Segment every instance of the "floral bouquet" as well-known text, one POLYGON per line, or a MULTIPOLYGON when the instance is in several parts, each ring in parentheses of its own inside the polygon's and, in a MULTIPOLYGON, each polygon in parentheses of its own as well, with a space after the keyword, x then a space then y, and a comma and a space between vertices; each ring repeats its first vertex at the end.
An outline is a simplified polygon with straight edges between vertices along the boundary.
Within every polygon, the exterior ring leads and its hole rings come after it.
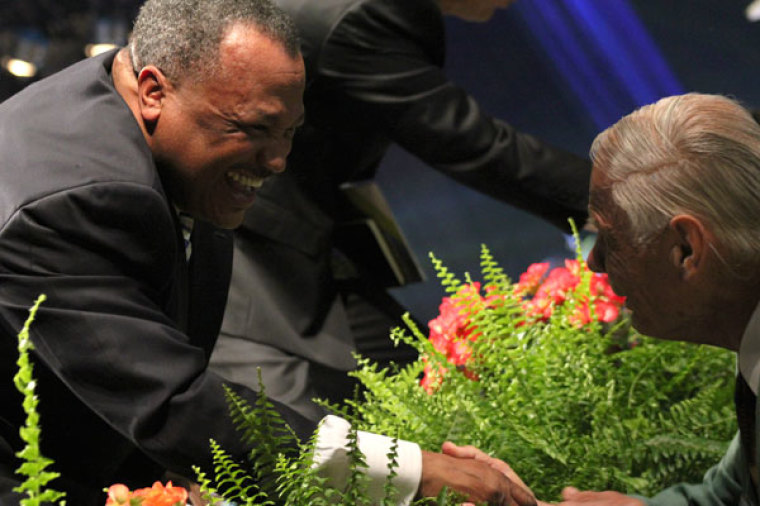
POLYGON ((406 319, 411 332, 395 328, 392 338, 415 346, 421 355, 419 361, 402 369, 382 369, 362 358, 356 375, 365 386, 364 396, 341 412, 361 428, 418 442, 427 450, 438 450, 443 441, 474 445, 509 463, 541 499, 554 500, 565 485, 601 490, 610 489, 647 495, 679 481, 699 481, 706 470, 720 459, 736 429, 733 407, 734 356, 728 351, 707 346, 657 340, 641 336, 631 328, 623 307, 624 299, 613 293, 605 275, 592 273, 580 256, 552 270, 547 263, 532 264, 515 284, 501 270, 484 245, 481 253, 482 281, 460 280, 430 255, 447 294, 440 305, 440 315, 430 322, 428 337, 406 319))
MULTIPOLYGON (((476 340, 481 334, 470 321, 471 311, 494 310, 498 305, 509 304, 511 297, 522 302, 525 323, 548 322, 556 307, 561 306, 574 292, 581 282, 582 269, 586 267, 581 261, 567 259, 563 267, 556 267, 545 277, 551 265, 547 262, 533 264, 520 277, 519 282, 513 285, 512 291, 499 295, 494 284, 486 286, 486 296, 480 296, 481 282, 473 282, 461 285, 452 297, 444 297, 439 309, 441 314, 429 323, 429 339, 435 350, 446 356, 447 362, 455 366, 471 379, 477 379, 476 375, 465 366, 472 360, 472 349, 469 343, 476 340)), ((574 306, 574 310, 567 320, 580 328, 595 320, 610 323, 618 320, 625 298, 614 294, 605 274, 590 274, 589 287, 593 301, 586 297, 574 306)), ((429 394, 441 380, 441 374, 446 372, 445 367, 429 365, 427 357, 423 355, 424 375, 421 384, 429 394)))

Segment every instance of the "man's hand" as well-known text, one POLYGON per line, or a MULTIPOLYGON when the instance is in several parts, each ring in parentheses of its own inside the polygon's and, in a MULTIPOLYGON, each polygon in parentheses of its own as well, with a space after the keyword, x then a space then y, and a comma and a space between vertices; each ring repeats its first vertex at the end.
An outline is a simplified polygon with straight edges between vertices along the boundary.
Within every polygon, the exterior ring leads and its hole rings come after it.
POLYGON ((461 457, 424 451, 422 451, 422 474, 419 493, 422 497, 436 497, 444 486, 468 496, 469 500, 477 502, 487 502, 489 506, 536 506, 536 500, 530 492, 509 480, 503 473, 491 467, 488 463, 473 457, 461 457))
POLYGON ((509 480, 532 493, 522 480, 507 463, 499 459, 492 457, 481 450, 471 445, 463 446, 459 446, 451 442, 443 442, 442 449, 442 453, 459 458, 472 458, 483 462, 487 464, 491 467, 505 475, 509 480))
POLYGON ((591 491, 580 491, 572 487, 567 487, 562 491, 563 501, 558 505, 565 506, 646 506, 643 502, 620 493, 612 491, 597 492, 591 491))
MULTIPOLYGON (((471 445, 463 446, 458 446, 450 442, 445 442, 442 446, 442 453, 452 456, 463 458, 473 458, 481 461, 489 465, 489 466, 505 475, 510 481, 526 490, 535 497, 532 491, 514 471, 507 463, 499 459, 492 457, 481 450, 471 445)), ((552 504, 543 501, 537 500, 537 506, 552 506, 552 504)), ((474 506, 473 503, 465 503, 465 506, 474 506)))

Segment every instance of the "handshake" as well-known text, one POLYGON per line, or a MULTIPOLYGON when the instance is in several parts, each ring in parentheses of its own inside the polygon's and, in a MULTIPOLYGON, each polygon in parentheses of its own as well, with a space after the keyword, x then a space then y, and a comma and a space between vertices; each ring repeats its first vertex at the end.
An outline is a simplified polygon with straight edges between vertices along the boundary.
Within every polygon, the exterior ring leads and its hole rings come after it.
MULTIPOLYGON (((492 457, 472 446, 458 446, 447 441, 442 447, 442 453, 423 452, 423 469, 419 493, 422 497, 435 497, 444 486, 466 495, 472 501, 498 506, 550 506, 552 504, 537 500, 533 493, 507 463, 492 457)), ((620 493, 609 491, 602 492, 580 491, 568 486, 563 492, 563 500, 559 506, 646 506, 643 502, 620 493)))

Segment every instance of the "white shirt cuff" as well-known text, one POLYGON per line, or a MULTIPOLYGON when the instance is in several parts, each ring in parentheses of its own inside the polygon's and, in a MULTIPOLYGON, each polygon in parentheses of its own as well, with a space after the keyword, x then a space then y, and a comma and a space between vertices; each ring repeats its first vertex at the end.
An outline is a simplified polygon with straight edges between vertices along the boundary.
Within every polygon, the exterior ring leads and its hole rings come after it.
MULTIPOLYGON (((350 430, 349 422, 337 416, 328 415, 321 421, 318 429, 314 460, 321 470, 323 475, 327 477, 331 485, 341 490, 345 487, 349 475, 348 462, 347 436, 350 430)), ((366 472, 369 477, 368 493, 374 504, 378 504, 384 497, 384 487, 387 481, 389 459, 387 455, 392 449, 392 438, 363 431, 357 431, 358 447, 364 455, 367 466, 366 472)), ((392 479, 397 491, 397 504, 406 505, 411 503, 419 487, 422 469, 422 455, 418 444, 398 439, 396 476, 392 479)))

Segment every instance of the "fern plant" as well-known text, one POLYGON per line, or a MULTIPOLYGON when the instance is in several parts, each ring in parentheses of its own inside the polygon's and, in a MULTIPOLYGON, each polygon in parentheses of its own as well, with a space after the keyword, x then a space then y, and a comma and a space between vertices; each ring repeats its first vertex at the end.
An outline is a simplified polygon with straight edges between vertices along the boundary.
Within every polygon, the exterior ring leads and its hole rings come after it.
MULTIPOLYGON (((247 466, 236 461, 212 439, 211 444, 215 475, 212 479, 196 467, 197 480, 208 500, 224 499, 238 505, 253 505, 282 504, 293 506, 307 504, 315 506, 340 504, 351 505, 371 505, 365 459, 358 445, 357 429, 353 426, 347 436, 348 477, 345 486, 339 489, 332 485, 315 464, 316 430, 309 441, 301 443, 293 432, 285 423, 266 396, 265 388, 259 374, 260 395, 254 405, 250 405, 233 391, 226 387, 226 395, 231 416, 241 435, 242 440, 249 443, 254 449, 249 453, 247 466)), ((383 488, 384 494, 383 504, 396 504, 397 491, 391 479, 396 476, 397 460, 397 445, 395 439, 387 456, 389 475, 383 488)))
POLYGON ((465 362, 444 354, 406 317, 409 330, 394 329, 393 338, 416 347, 422 359, 400 370, 381 369, 363 358, 355 375, 365 387, 364 399, 351 402, 351 421, 363 430, 389 434, 420 443, 424 449, 437 450, 445 439, 460 444, 472 444, 510 463, 537 495, 548 500, 558 499, 562 486, 651 494, 674 482, 700 480, 703 473, 723 455, 736 428, 733 407, 734 357, 729 351, 705 346, 656 340, 637 334, 624 316, 609 324, 590 317, 579 326, 579 318, 593 310, 595 280, 579 256, 577 263, 579 283, 565 294, 563 304, 551 304, 551 315, 544 320, 528 315, 529 302, 497 265, 486 246, 481 247, 483 291, 468 276, 461 282, 437 259, 432 260, 446 290, 468 322, 459 340, 448 344, 464 348, 465 362), (433 376, 426 388, 419 384, 422 371, 433 376))
MULTIPOLYGON (((203 486, 238 504, 267 504, 267 500, 288 504, 368 504, 363 457, 356 444, 356 430, 360 429, 418 442, 423 449, 436 451, 445 440, 476 446, 510 464, 541 499, 555 500, 565 485, 651 495, 673 482, 700 480, 703 473, 723 455, 736 428, 733 406, 734 356, 728 351, 706 346, 656 340, 637 334, 609 303, 615 294, 601 295, 597 277, 588 270, 579 252, 573 266, 576 283, 561 290, 561 302, 526 298, 523 280, 513 284, 484 245, 481 249, 482 287, 468 275, 461 279, 430 255, 447 296, 443 303, 456 305, 456 315, 462 322, 446 353, 406 316, 407 329, 393 329, 391 339, 416 347, 421 359, 404 367, 384 367, 358 356, 359 368, 353 374, 365 386, 362 395, 342 406, 321 402, 353 424, 348 446, 350 474, 346 488, 333 489, 314 465, 315 439, 300 445, 262 394, 255 406, 247 406, 229 390, 227 394, 233 416, 247 441, 257 443, 259 450, 249 456, 254 464, 244 471, 215 445, 216 481, 200 476, 203 486)), ((463 498, 444 490, 436 500, 441 505, 458 504, 463 498)), ((395 504, 390 476, 383 504, 395 504)), ((397 457, 393 448, 388 456, 392 476, 397 457)), ((528 270, 527 281, 544 273, 528 270)))
POLYGON ((30 311, 29 316, 18 336, 18 348, 19 356, 17 360, 18 370, 14 378, 14 383, 19 392, 23 395, 23 408, 26 415, 26 421, 24 426, 20 428, 20 437, 25 443, 25 447, 15 455, 22 460, 17 473, 27 478, 13 491, 27 495, 19 501, 22 506, 36 506, 57 502, 61 505, 65 505, 65 494, 47 487, 48 483, 61 475, 48 469, 54 463, 51 459, 44 457, 40 451, 40 444, 41 430, 37 408, 40 399, 35 395, 36 383, 34 377, 33 364, 30 360, 29 353, 35 348, 29 336, 30 326, 34 320, 39 307, 46 298, 44 294, 39 296, 30 311))

